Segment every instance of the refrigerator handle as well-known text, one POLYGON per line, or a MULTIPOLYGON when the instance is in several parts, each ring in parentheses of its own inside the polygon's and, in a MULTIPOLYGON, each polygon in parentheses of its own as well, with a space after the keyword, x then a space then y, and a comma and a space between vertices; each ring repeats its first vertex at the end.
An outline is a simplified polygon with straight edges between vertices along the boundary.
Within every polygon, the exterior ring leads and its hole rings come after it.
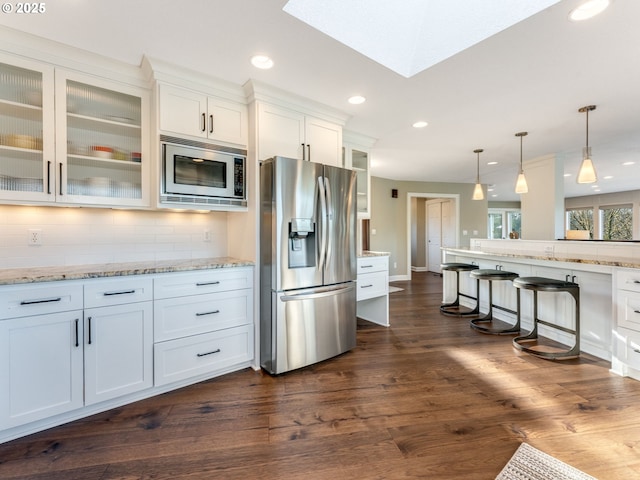
POLYGON ((299 301, 309 299, 322 298, 320 297, 332 296, 352 290, 355 288, 355 284, 351 282, 346 286, 325 288, 323 289, 318 289, 311 291, 307 291, 307 292, 281 296, 279 300, 283 302, 292 301, 299 301))
POLYGON ((325 188, 322 176, 317 177, 318 183, 320 202, 321 209, 319 222, 320 236, 320 247, 318 268, 323 270, 324 266, 327 244, 326 220, 327 214, 327 206, 325 188))
POLYGON ((327 237, 326 246, 325 261, 328 265, 330 262, 330 258, 332 255, 332 239, 334 234, 333 229, 333 206, 332 197, 329 179, 326 177, 324 177, 325 190, 326 202, 327 205, 326 210, 326 219, 324 225, 325 236, 327 237))

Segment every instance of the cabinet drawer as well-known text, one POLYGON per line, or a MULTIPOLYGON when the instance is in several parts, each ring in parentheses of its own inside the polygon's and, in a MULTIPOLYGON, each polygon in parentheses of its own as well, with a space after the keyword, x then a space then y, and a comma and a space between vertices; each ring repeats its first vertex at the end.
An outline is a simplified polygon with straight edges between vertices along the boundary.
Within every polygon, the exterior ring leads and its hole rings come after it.
POLYGON ((241 289, 252 288, 252 268, 221 268, 219 269, 202 271, 195 273, 191 272, 187 273, 170 273, 159 276, 154 279, 154 299, 179 297, 183 296, 204 294, 241 289))
POLYGON ((87 281, 84 286, 84 304, 85 308, 90 308, 123 304, 152 300, 153 296, 153 283, 151 278, 140 276, 131 276, 129 277, 124 277, 105 279, 96 279, 87 281))
POLYGON ((357 284, 357 301, 364 300, 370 298, 379 297, 388 293, 388 276, 386 272, 378 272, 376 273, 362 275, 358 275, 357 284))
POLYGON ((615 274, 616 276, 616 288, 619 289, 640 292, 640 269, 618 269, 615 274))
POLYGON ((364 274, 373 272, 384 271, 388 271, 388 256, 378 256, 374 257, 359 257, 357 260, 357 275, 364 274))
POLYGON ((626 364, 630 367, 636 370, 640 370, 640 332, 632 331, 624 329, 620 329, 619 333, 625 337, 626 337, 626 364))
POLYGON ((83 306, 83 289, 81 283, 71 282, 46 282, 25 286, 27 285, 4 286, 0 288, 0 319, 4 319, 61 312, 73 310, 81 310, 83 306))
POLYGON ((251 324, 245 326, 158 343, 154 345, 154 378, 156 386, 163 385, 182 380, 199 375, 210 373, 227 368, 240 363, 252 360, 253 356, 253 332, 251 324))
POLYGON ((633 292, 622 290, 618 290, 616 294, 617 314, 617 322, 619 326, 625 327, 636 331, 640 331, 640 293, 633 292))
POLYGON ((252 312, 252 289, 236 291, 158 300, 154 301, 154 340, 158 342, 243 325, 251 322, 252 312))

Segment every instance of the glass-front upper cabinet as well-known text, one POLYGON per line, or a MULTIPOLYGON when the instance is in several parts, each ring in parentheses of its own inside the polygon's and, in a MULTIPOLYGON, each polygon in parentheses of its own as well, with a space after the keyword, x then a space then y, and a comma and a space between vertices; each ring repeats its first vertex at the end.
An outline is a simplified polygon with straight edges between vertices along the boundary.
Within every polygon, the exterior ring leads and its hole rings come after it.
POLYGON ((128 206, 149 206, 148 183, 148 128, 145 124, 149 97, 147 92, 133 87, 56 71, 56 98, 65 102, 58 100, 56 114, 57 137, 56 154, 58 161, 57 202, 80 204, 128 206))
POLYGON ((345 140, 343 146, 343 167, 354 170, 357 174, 356 180, 357 200, 357 214, 358 218, 370 218, 370 212, 371 199, 370 190, 370 151, 376 139, 345 130, 343 137, 345 140))
MULTIPOLYGON (((41 201, 53 201, 55 197, 54 186, 54 99, 53 86, 54 68, 31 62, 11 59, 12 63, 0 63, 0 199, 19 202, 41 201)), ((6 59, 0 56, 0 62, 6 59)))

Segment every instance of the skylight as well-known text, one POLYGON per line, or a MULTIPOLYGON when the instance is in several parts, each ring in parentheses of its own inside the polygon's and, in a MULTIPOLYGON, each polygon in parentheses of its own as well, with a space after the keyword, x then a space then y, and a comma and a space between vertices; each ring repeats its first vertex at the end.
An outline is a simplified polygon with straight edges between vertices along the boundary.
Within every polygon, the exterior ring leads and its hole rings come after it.
POLYGON ((382 0, 289 0, 283 8, 284 11, 351 48, 397 73, 408 78, 517 23, 559 2, 559 0, 404 0, 400 1, 382 0))

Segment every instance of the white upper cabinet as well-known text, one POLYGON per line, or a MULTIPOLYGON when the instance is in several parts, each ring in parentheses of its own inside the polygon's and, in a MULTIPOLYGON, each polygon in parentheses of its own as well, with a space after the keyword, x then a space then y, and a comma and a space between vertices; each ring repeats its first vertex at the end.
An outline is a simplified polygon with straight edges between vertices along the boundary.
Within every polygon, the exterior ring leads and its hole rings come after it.
POLYGON ((237 145, 246 146, 247 142, 247 106, 241 104, 195 91, 164 84, 159 84, 159 125, 161 132, 184 135, 237 145))
POLYGON ((370 149, 376 141, 372 138, 350 132, 345 132, 344 138, 343 159, 343 167, 356 171, 357 175, 356 185, 357 193, 357 214, 359 218, 369 218, 371 201, 370 190, 370 149))
POLYGON ((45 63, 32 62, 9 56, 0 56, 0 201, 11 203, 77 204, 95 206, 121 206, 145 207, 150 205, 149 184, 149 92, 143 89, 62 70, 45 63))
MULTIPOLYGON (((33 62, 10 58, 11 63, 0 63, 0 200, 35 202, 51 201, 55 199, 54 189, 55 173, 54 132, 54 71, 53 67, 33 62)), ((0 62, 8 62, 7 57, 1 56, 0 62)))
POLYGON ((295 111, 288 108, 263 102, 259 102, 258 107, 258 147, 259 159, 263 160, 275 156, 281 156, 301 159, 324 164, 337 166, 341 166, 342 129, 341 125, 295 111))
POLYGON ((150 205, 149 184, 150 166, 148 112, 149 93, 136 88, 61 70, 56 70, 56 154, 57 164, 56 201, 60 203, 143 207, 150 205))

